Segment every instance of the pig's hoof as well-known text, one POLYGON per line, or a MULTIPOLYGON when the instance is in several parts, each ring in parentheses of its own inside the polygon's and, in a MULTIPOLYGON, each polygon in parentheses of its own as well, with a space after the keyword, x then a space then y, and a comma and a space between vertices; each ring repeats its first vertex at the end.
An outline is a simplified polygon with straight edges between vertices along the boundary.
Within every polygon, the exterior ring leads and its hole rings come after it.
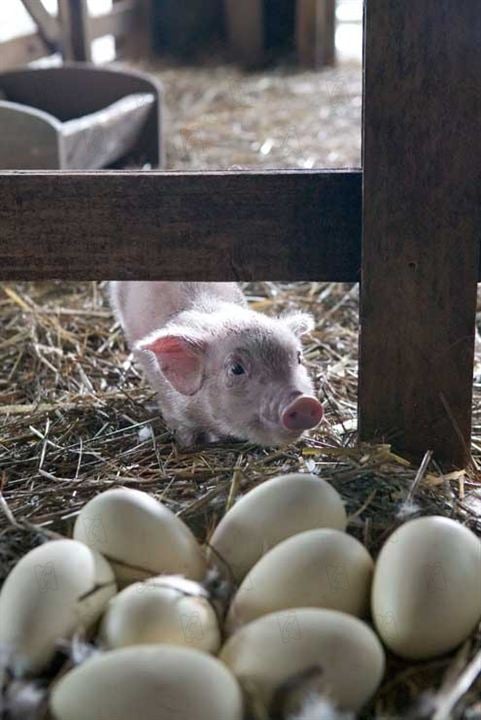
POLYGON ((195 444, 195 434, 189 430, 181 429, 170 426, 170 429, 174 437, 176 444, 181 448, 188 448, 195 444))
POLYGON ((183 430, 175 430, 174 433, 175 439, 179 447, 187 449, 190 448, 204 446, 216 440, 211 440, 214 436, 207 431, 196 430, 196 431, 181 429, 183 430))
POLYGON ((219 442, 220 439, 218 435, 208 431, 201 431, 197 433, 195 441, 195 446, 202 446, 211 445, 219 442))

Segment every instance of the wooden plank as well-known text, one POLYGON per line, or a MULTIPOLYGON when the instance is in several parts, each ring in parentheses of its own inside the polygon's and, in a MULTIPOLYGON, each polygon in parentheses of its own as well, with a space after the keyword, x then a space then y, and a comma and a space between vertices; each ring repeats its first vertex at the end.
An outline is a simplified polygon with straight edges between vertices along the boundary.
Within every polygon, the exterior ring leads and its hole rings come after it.
POLYGON ((62 43, 61 41, 63 59, 67 60, 92 62, 92 57, 91 40, 89 32, 89 21, 88 0, 58 0, 59 16, 61 29, 62 43))
POLYGON ((51 53, 38 33, 25 36, 18 37, 0 44, 0 72, 11 69, 20 65, 23 65, 46 56, 51 53))
POLYGON ((247 67, 254 67, 260 65, 264 60, 264 23, 263 0, 225 0, 225 11, 228 39, 234 55, 247 67))
POLYGON ((39 33, 52 52, 56 50, 60 32, 58 20, 47 11, 41 0, 21 0, 23 5, 37 26, 39 33))
POLYGON ((481 136, 478 125, 481 114, 481 17, 478 0, 428 0, 406 4, 396 0, 367 0, 365 64, 364 213, 360 365, 360 431, 362 439, 392 438, 398 449, 420 456, 431 448, 438 459, 462 467, 469 456, 476 288, 479 261, 479 230, 481 223, 481 136))
POLYGON ((336 56, 335 41, 336 19, 336 0, 297 0, 296 41, 299 63, 307 67, 316 68, 334 64, 336 56))
POLYGON ((151 279, 204 281, 253 280, 309 280, 357 281, 360 267, 361 175, 359 171, 343 172, 288 171, 256 173, 165 173, 157 172, 41 173, 0 173, 0 280, 61 278, 66 279, 151 279))
POLYGON ((113 5, 112 10, 106 14, 90 18, 89 24, 90 28, 90 36, 92 40, 107 35, 113 35, 117 37, 125 35, 131 30, 134 20, 136 4, 135 0, 122 0, 113 5))

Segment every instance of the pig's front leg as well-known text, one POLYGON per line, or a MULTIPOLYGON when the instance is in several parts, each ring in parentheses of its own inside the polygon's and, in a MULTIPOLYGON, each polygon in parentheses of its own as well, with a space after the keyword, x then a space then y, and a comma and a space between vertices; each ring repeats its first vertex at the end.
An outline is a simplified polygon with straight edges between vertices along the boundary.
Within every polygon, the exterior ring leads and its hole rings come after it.
POLYGON ((184 449, 195 447, 197 445, 201 444, 202 436, 202 431, 198 428, 187 426, 183 423, 178 425, 167 421, 173 432, 177 445, 184 449))
POLYGON ((207 426, 204 418, 199 418, 191 405, 183 399, 178 396, 173 395, 169 387, 165 387, 159 388, 158 395, 158 400, 164 421, 169 429, 173 432, 176 441, 179 446, 183 448, 191 448, 217 442, 222 438, 207 426))

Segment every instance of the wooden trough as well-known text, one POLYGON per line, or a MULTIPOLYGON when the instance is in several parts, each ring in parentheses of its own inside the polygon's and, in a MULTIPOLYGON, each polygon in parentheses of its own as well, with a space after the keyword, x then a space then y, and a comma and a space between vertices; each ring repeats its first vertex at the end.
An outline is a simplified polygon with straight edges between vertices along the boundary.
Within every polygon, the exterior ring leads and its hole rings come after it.
POLYGON ((148 163, 154 168, 162 165, 161 109, 162 105, 161 86, 155 80, 142 74, 111 69, 100 69, 86 63, 60 67, 16 70, 0 75, 0 169, 99 169, 117 164, 139 166, 148 163))
POLYGON ((403 452, 417 456, 431 448, 437 459, 462 467, 469 459, 474 340, 481 218, 481 74, 481 17, 478 0, 423 0, 412 4, 393 0, 366 0, 365 31, 364 143, 363 170, 342 172, 203 173, 0 173, 0 277, 5 280, 36 279, 96 279, 115 278, 205 280, 298 279, 361 281, 361 318, 359 424, 361 438, 367 441, 386 439, 403 452))

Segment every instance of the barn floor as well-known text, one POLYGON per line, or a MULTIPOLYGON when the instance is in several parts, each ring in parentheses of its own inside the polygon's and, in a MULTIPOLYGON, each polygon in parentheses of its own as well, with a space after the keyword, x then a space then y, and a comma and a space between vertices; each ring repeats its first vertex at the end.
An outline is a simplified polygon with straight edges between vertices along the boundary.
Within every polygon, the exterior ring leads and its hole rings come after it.
POLYGON ((259 73, 243 73, 234 65, 176 68, 159 65, 151 68, 163 82, 166 92, 167 168, 179 170, 273 169, 277 168, 308 169, 319 167, 360 167, 362 82, 360 63, 346 62, 340 67, 327 69, 322 72, 299 72, 292 68, 281 68, 259 73))
MULTIPOLYGON (((117 483, 150 491, 179 513, 203 541, 237 494, 278 473, 299 470, 319 472, 339 490, 351 515, 350 528, 374 554, 388 533, 404 518, 416 512, 442 514, 457 518, 481 534, 481 492, 478 469, 481 457, 481 351, 478 347, 476 363, 473 462, 467 472, 445 475, 429 455, 420 470, 391 452, 389 445, 356 447, 356 412, 358 305, 357 287, 323 283, 275 284, 268 282, 245 286, 253 307, 272 314, 296 306, 313 312, 317 327, 306 343, 306 360, 314 375, 326 407, 327 421, 299 445, 275 450, 234 443, 188 452, 179 452, 152 403, 152 395, 129 360, 123 337, 111 318, 102 284, 58 283, 2 284, 0 297, 0 579, 27 549, 40 541, 45 534, 69 532, 75 514, 91 496, 117 483)), ((168 169, 296 168, 360 166, 361 67, 353 63, 319 73, 280 69, 247 75, 230 66, 197 69, 164 65, 154 68, 165 83, 168 112, 168 169)), ((472 682, 462 682, 481 656, 481 637, 475 636, 455 655, 412 666, 390 657, 385 683, 363 717, 481 717, 478 695, 472 682)))

